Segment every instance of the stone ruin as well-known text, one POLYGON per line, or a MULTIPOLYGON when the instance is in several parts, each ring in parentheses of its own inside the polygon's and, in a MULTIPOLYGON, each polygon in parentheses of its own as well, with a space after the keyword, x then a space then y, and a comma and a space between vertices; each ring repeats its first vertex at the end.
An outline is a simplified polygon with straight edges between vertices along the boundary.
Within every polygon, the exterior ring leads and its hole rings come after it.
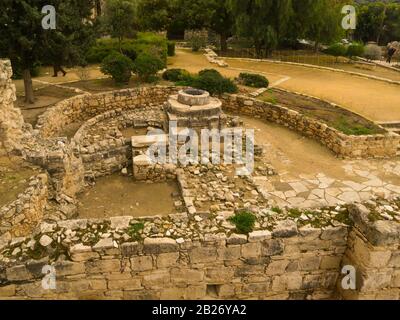
POLYGON ((170 96, 166 104, 167 116, 168 121, 176 121, 178 128, 183 127, 197 130, 206 129, 223 129, 226 125, 226 117, 222 111, 222 102, 217 98, 210 97, 210 95, 207 91, 189 88, 189 89, 179 91, 177 95, 170 96))

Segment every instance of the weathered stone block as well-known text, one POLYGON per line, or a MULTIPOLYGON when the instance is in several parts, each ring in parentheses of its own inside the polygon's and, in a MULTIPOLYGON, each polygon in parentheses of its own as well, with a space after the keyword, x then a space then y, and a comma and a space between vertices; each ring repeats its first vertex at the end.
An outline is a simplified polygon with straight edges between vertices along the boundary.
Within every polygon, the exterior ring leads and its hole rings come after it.
POLYGON ((157 267, 160 268, 167 268, 176 265, 178 261, 179 257, 179 253, 178 252, 175 252, 171 253, 167 253, 161 254, 157 256, 157 267))
POLYGON ((318 270, 320 265, 321 258, 318 256, 303 256, 299 261, 299 270, 305 271, 309 271, 318 270))
POLYGON ((202 270, 193 269, 179 268, 174 268, 172 269, 171 270, 171 280, 173 283, 182 285, 189 284, 195 284, 203 281, 204 277, 204 271, 202 270))
POLYGON ((157 271, 159 272, 154 272, 151 274, 143 276, 142 283, 142 285, 148 289, 148 288, 153 289, 162 288, 168 287, 169 283, 170 283, 171 279, 170 273, 166 271, 157 271))
POLYGON ((130 278, 132 279, 120 280, 109 280, 108 283, 108 289, 113 290, 138 290, 143 289, 140 278, 130 278))
POLYGON ((178 245, 174 239, 168 238, 146 238, 144 241, 144 246, 143 251, 147 254, 158 254, 162 253, 175 252, 179 249, 178 245))
POLYGON ((213 268, 207 268, 206 271, 205 275, 205 279, 207 283, 218 284, 222 284, 226 283, 230 281, 234 274, 234 272, 233 268, 227 267, 217 267, 213 268))
POLYGON ((257 242, 253 243, 251 243, 243 244, 241 247, 241 254, 243 258, 248 258, 259 257, 261 254, 261 243, 257 242))
POLYGON ((11 267, 6 269, 6 275, 8 280, 11 281, 20 281, 29 280, 33 278, 33 276, 27 269, 25 265, 19 265, 21 266, 17 266, 11 267))
POLYGON ((266 230, 263 230, 259 231, 254 231, 249 234, 249 239, 248 237, 249 242, 258 242, 270 239, 272 238, 272 235, 270 231, 266 230))
POLYGON ((191 249, 189 254, 191 263, 195 264, 196 263, 206 263, 215 261, 217 258, 217 251, 215 247, 199 247, 191 249))
POLYGON ((321 263, 320 268, 323 269, 333 269, 338 270, 340 266, 341 260, 342 260, 340 256, 336 257, 337 256, 323 256, 321 260, 321 263))
POLYGON ((153 268, 153 260, 151 256, 140 256, 136 257, 132 257, 130 260, 131 264, 131 270, 135 272, 140 272, 150 270, 154 269, 153 268))
POLYGON ((247 243, 247 237, 246 235, 238 234, 232 234, 227 240, 227 244, 236 245, 240 244, 244 244, 247 243))
POLYGON ((64 276, 71 275, 84 274, 85 272, 85 267, 83 263, 78 263, 67 261, 60 261, 62 262, 58 262, 54 265, 56 272, 56 276, 64 276))
POLYGON ((283 244, 281 240, 273 239, 269 240, 267 240, 263 242, 262 241, 261 254, 264 256, 272 256, 279 255, 283 253, 284 248, 283 244))
POLYGON ((272 234, 274 238, 287 238, 295 236, 298 234, 297 225, 294 221, 290 220, 286 220, 282 221, 279 221, 278 223, 273 230, 272 234))
POLYGON ((221 248, 218 249, 218 255, 219 259, 223 260, 227 260, 230 261, 239 259, 241 256, 241 246, 239 245, 232 245, 234 246, 230 246, 221 248))
POLYGON ((92 273, 108 273, 115 272, 121 270, 121 263, 119 260, 111 259, 109 260, 101 260, 89 261, 85 263, 86 272, 87 274, 92 273))

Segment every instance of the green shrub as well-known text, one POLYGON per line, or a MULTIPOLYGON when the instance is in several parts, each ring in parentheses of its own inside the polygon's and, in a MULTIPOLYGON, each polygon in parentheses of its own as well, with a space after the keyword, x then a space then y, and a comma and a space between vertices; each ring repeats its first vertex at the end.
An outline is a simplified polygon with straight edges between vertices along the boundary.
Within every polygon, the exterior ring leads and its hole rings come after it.
POLYGON ((131 59, 122 54, 118 52, 113 52, 106 57, 103 61, 101 65, 101 70, 104 74, 111 75, 114 80, 117 84, 123 84, 128 83, 131 77, 133 68, 133 63, 131 59))
POLYGON ((189 72, 183 69, 169 69, 164 72, 162 77, 165 80, 174 82, 183 81, 190 76, 189 72))
POLYGON ((236 227, 236 231, 239 233, 243 234, 247 234, 253 231, 256 220, 256 218, 254 214, 250 212, 244 211, 237 213, 228 220, 233 223, 236 227))
POLYGON ((173 41, 168 41, 167 43, 168 51, 167 49, 168 55, 169 56, 175 56, 175 42, 173 41))
POLYGON ((351 44, 347 49, 346 55, 351 59, 353 59, 353 57, 362 57, 364 53, 364 46, 361 44, 351 44))
MULTIPOLYGON (((122 52, 134 61, 139 54, 144 53, 155 55, 166 65, 167 59, 167 40, 163 37, 153 33, 138 33, 136 39, 124 39, 121 44, 121 48, 122 52)), ((86 60, 90 63, 100 63, 109 55, 114 51, 119 51, 118 40, 116 39, 98 39, 95 45, 90 48, 86 54, 86 60)))
POLYGON ((134 63, 133 67, 133 71, 138 75, 140 79, 147 82, 148 81, 154 76, 156 75, 158 71, 163 69, 164 65, 162 61, 156 56, 150 55, 151 54, 141 53, 137 58, 134 63))
POLYGON ((241 73, 238 79, 240 83, 246 86, 258 88, 268 88, 269 84, 269 82, 267 78, 261 75, 255 74, 245 73, 241 73))
POLYGON ((204 70, 199 73, 199 75, 186 80, 190 86, 199 89, 205 90, 209 92, 209 93, 213 95, 215 94, 220 95, 224 93, 237 93, 238 89, 235 83, 228 78, 223 77, 218 71, 214 70, 204 70))
POLYGON ((190 40, 190 45, 192 49, 193 52, 198 52, 201 48, 206 47, 207 43, 206 39, 203 36, 195 34, 195 35, 192 36, 190 40))
POLYGON ((369 60, 380 60, 382 57, 382 50, 378 45, 370 44, 366 46, 365 45, 364 53, 364 57, 369 60))
POLYGON ((341 56, 345 56, 347 51, 346 47, 342 44, 338 43, 332 45, 325 50, 324 51, 325 53, 336 57, 336 61, 338 61, 338 58, 341 56))

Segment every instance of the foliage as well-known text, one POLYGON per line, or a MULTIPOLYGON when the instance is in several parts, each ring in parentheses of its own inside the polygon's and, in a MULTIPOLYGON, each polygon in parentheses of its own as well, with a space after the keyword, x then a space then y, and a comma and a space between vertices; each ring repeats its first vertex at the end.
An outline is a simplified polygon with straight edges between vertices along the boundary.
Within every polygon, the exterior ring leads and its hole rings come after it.
POLYGON ((25 98, 27 102, 34 103, 34 96, 31 78, 31 71, 35 69, 35 66, 45 63, 61 63, 70 64, 79 63, 82 48, 88 43, 93 23, 91 16, 92 0, 85 1, 65 0, 54 0, 51 4, 56 7, 57 17, 57 30, 46 30, 42 28, 42 19, 44 15, 41 12, 42 8, 49 3, 48 1, 40 0, 2 0, 0 3, 0 40, 0 57, 9 58, 16 68, 16 77, 23 72, 25 88, 25 98))
POLYGON ((139 24, 142 30, 146 30, 161 31, 166 30, 171 23, 173 19, 173 2, 169 0, 140 0, 138 6, 138 14, 139 24))
POLYGON ((336 61, 338 61, 338 58, 341 56, 345 56, 347 52, 347 49, 343 44, 337 43, 328 47, 324 52, 325 53, 336 57, 336 61))
POLYGON ((137 223, 130 225, 127 231, 127 233, 132 239, 137 241, 140 240, 140 231, 144 229, 144 223, 137 223))
POLYGON ((236 231, 239 233, 243 234, 247 234, 253 231, 255 225, 256 219, 255 215, 252 213, 247 211, 244 211, 237 213, 228 220, 233 223, 236 227, 236 231))
POLYGON ((173 57, 171 56, 175 56, 175 49, 176 45, 174 41, 168 41, 167 44, 167 50, 168 56, 173 57))
POLYGON ((189 72, 183 69, 169 69, 164 72, 162 78, 165 80, 174 82, 183 81, 191 76, 190 75, 189 72))
POLYGON ((117 84, 123 84, 128 83, 131 77, 134 66, 132 60, 126 56, 118 52, 113 52, 106 57, 103 61, 101 65, 101 71, 105 74, 111 75, 114 80, 117 84))
POLYGON ((207 43, 207 39, 201 35, 197 33, 196 33, 192 35, 189 41, 193 52, 197 52, 202 48, 206 47, 207 43))
POLYGON ((382 57, 382 50, 379 46, 372 44, 368 44, 370 45, 365 46, 364 53, 364 57, 369 60, 380 60, 382 57))
POLYGON ((351 44, 347 49, 346 55, 350 58, 352 59, 354 57, 361 57, 364 55, 364 51, 365 49, 363 44, 359 44, 355 43, 356 44, 351 44))
POLYGON ((228 78, 223 77, 218 71, 214 70, 202 70, 197 76, 191 77, 187 77, 182 84, 190 86, 195 88, 204 90, 208 91, 211 95, 220 95, 224 93, 236 93, 238 90, 237 86, 228 78))
POLYGON ((158 71, 162 70, 164 66, 163 62, 156 56, 145 53, 141 53, 137 58, 134 63, 133 71, 143 80, 147 82, 151 79, 151 77, 156 75, 158 71))
POLYGON ((360 124, 350 124, 346 118, 342 117, 341 117, 334 123, 334 127, 338 130, 346 134, 347 135, 357 135, 355 136, 366 135, 375 134, 375 130, 373 128, 369 128, 360 124))
POLYGON ((384 3, 381 1, 375 2, 365 3, 359 6, 357 12, 357 27, 355 31, 355 38, 365 43, 371 41, 379 42, 379 44, 385 45, 389 42, 400 38, 400 3, 384 3))
POLYGON ((136 19, 137 15, 136 14, 137 9, 135 0, 107 0, 106 3, 104 15, 103 19, 103 23, 107 32, 113 37, 118 39, 119 52, 120 50, 122 53, 121 47, 122 39, 125 37, 131 37, 135 35, 136 19))
POLYGON ((238 80, 240 83, 246 86, 258 88, 268 88, 269 84, 269 82, 267 78, 261 75, 257 74, 244 73, 240 73, 238 80))
MULTIPOLYGON (((158 56, 163 62, 164 66, 166 66, 167 54, 167 40, 161 36, 151 33, 138 33, 136 39, 124 39, 121 43, 121 49, 122 53, 128 56, 134 61, 139 54, 143 53, 147 53, 158 56)), ((99 63, 112 52, 119 50, 119 44, 117 39, 100 39, 86 52, 86 58, 89 63, 99 63)))

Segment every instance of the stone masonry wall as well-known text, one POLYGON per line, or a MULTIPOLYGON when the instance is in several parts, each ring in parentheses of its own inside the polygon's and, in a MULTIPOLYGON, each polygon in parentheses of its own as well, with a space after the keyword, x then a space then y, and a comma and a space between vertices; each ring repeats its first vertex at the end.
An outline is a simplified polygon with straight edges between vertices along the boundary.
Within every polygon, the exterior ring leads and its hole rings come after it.
POLYGON ((21 112, 18 108, 14 108, 13 104, 16 99, 15 85, 13 85, 11 79, 12 73, 11 62, 8 60, 0 60, 0 155, 17 149, 17 150, 21 149, 21 140, 23 137, 23 129, 24 121, 21 112))
MULTIPOLYGON (((315 228, 307 226, 298 228, 294 221, 286 220, 280 222, 271 230, 258 230, 246 235, 225 232, 204 234, 199 240, 147 237, 143 240, 121 237, 115 238, 108 236, 130 228, 138 221, 130 217, 117 217, 106 220, 81 220, 61 221, 56 224, 41 224, 39 233, 34 236, 36 240, 20 238, 1 247, 4 256, 4 247, 14 256, 19 247, 31 247, 32 252, 51 252, 52 256, 31 259, 26 262, 0 263, 0 297, 8 299, 31 299, 38 298, 55 299, 194 299, 215 298, 236 299, 328 299, 333 298, 356 299, 398 299, 400 287, 399 278, 400 261, 399 240, 400 225, 396 222, 385 221, 371 222, 368 218, 368 210, 361 206, 354 206, 350 213, 355 226, 315 228), (342 291, 340 284, 343 277, 341 267, 348 264, 353 265, 357 273, 357 290, 342 291), (49 264, 55 268, 56 288, 52 290, 42 289, 42 267, 49 264), (78 239, 92 230, 100 230, 103 235, 90 244, 78 239), (62 242, 69 245, 53 257, 60 244, 60 236, 62 242)), ((186 214, 181 214, 178 221, 185 221, 186 214)), ((147 220, 160 218, 150 216, 147 220)))
POLYGON ((343 297, 347 299, 363 299, 374 300, 387 299, 400 300, 400 227, 399 223, 392 221, 384 221, 380 220, 373 223, 369 221, 370 210, 362 205, 357 205, 352 208, 352 214, 355 225, 349 235, 348 247, 342 265, 355 265, 357 272, 356 291, 342 291, 343 297))
POLYGON ((48 194, 48 188, 47 186, 48 178, 46 174, 40 174, 30 179, 29 186, 25 191, 18 196, 18 199, 6 206, 0 208, 0 242, 1 242, 7 239, 9 240, 13 237, 20 237, 30 235, 34 228, 42 222, 44 208, 47 202, 48 194))
POLYGON ((57 136, 62 129, 67 125, 76 121, 85 121, 90 119, 107 111, 118 109, 127 110, 142 107, 157 105, 161 105, 167 100, 168 96, 178 91, 178 87, 169 87, 155 86, 153 87, 143 87, 136 89, 128 89, 103 93, 93 95, 87 94, 77 96, 62 101, 39 117, 36 128, 43 137, 57 136))
POLYGON ((348 136, 331 127, 317 120, 308 117, 296 111, 281 106, 242 96, 234 95, 225 95, 222 97, 223 103, 223 108, 228 111, 259 117, 264 120, 269 121, 285 126, 319 142, 324 145, 338 156, 345 158, 386 158, 395 157, 400 143, 400 136, 393 133, 359 136, 348 136))

